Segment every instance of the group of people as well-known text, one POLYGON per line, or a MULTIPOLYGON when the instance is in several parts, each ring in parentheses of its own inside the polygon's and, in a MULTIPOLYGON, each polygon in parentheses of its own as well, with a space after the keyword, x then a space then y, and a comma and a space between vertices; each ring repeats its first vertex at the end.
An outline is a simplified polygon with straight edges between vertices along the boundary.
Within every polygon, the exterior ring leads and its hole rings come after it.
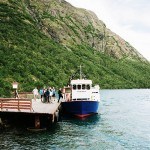
POLYGON ((58 91, 58 93, 53 86, 53 88, 49 87, 47 89, 43 88, 41 88, 38 92, 38 89, 37 88, 33 89, 33 92, 32 90, 34 97, 35 101, 36 100, 39 94, 42 102, 52 103, 52 100, 55 99, 56 95, 57 94, 58 94, 58 103, 62 97, 63 98, 62 91, 60 88, 58 91))

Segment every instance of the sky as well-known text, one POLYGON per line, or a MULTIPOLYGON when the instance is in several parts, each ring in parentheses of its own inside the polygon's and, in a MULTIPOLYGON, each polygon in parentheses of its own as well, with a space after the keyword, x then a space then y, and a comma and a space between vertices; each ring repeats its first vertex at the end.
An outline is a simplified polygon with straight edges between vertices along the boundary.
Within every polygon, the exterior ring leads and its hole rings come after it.
POLYGON ((101 20, 106 24, 106 27, 120 36, 125 40, 131 44, 134 48, 148 60, 150 61, 150 0, 65 0, 74 6, 76 7, 83 8, 93 11, 98 17, 101 20))

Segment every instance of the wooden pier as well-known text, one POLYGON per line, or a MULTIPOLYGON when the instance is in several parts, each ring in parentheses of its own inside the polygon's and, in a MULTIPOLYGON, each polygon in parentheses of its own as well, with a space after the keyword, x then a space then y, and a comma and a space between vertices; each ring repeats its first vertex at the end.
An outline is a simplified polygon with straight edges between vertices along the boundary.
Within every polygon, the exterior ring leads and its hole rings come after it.
POLYGON ((5 113, 10 114, 16 114, 16 113, 21 115, 22 114, 34 115, 35 117, 35 129, 40 129, 41 125, 40 127, 41 122, 40 120, 40 116, 44 115, 48 115, 46 116, 49 117, 51 122, 54 122, 59 110, 60 105, 60 101, 58 104, 57 99, 53 99, 52 102, 53 103, 45 103, 41 102, 41 99, 39 99, 33 100, 35 99, 21 98, 17 99, 13 98, 0 98, 0 116, 5 113))

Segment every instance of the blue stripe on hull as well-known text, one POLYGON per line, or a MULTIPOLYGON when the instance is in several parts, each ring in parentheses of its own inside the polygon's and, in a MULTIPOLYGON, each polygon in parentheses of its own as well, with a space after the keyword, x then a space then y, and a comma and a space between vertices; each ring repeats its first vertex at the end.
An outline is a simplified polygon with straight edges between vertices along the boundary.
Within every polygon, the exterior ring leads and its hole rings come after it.
POLYGON ((83 115, 96 113, 98 112, 99 102, 97 101, 72 101, 70 102, 62 102, 62 110, 65 112, 70 113, 74 115, 83 115))

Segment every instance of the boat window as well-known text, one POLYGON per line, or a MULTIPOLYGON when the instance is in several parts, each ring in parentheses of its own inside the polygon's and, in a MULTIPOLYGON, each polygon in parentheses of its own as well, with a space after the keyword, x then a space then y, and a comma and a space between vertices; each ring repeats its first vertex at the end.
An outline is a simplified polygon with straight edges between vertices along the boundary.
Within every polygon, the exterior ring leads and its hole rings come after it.
POLYGON ((73 85, 73 90, 76 90, 76 85, 73 85))
POLYGON ((83 90, 85 90, 85 84, 83 84, 82 87, 83 90))
POLYGON ((80 90, 81 89, 81 85, 78 85, 78 89, 80 90))
POLYGON ((90 89, 90 85, 88 83, 87 88, 88 91, 90 89))

